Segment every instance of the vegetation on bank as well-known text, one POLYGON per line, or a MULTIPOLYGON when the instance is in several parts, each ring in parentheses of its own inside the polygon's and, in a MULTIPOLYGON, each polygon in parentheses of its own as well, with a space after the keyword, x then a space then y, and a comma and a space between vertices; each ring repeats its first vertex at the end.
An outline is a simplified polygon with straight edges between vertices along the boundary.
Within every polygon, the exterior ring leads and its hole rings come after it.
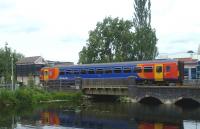
POLYGON ((82 97, 82 93, 80 92, 48 92, 44 90, 43 89, 26 87, 27 88, 20 88, 15 91, 7 90, 9 89, 1 89, 0 92, 0 106, 14 106, 23 105, 25 106, 37 104, 43 102, 47 102, 59 100, 67 101, 71 102, 75 102, 75 103, 80 101, 82 97))

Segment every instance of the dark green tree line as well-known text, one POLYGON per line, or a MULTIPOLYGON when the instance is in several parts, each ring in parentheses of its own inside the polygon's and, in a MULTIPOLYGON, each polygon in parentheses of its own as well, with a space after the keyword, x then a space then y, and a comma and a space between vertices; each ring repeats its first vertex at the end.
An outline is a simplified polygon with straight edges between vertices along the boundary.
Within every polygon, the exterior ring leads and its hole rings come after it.
POLYGON ((16 52, 17 51, 12 51, 12 49, 7 46, 7 45, 6 43, 5 47, 0 48, 0 74, 1 84, 3 80, 4 83, 8 83, 11 82, 11 67, 12 57, 13 59, 13 66, 14 76, 15 74, 16 68, 15 66, 17 65, 15 65, 17 61, 23 57, 25 57, 21 54, 16 52))

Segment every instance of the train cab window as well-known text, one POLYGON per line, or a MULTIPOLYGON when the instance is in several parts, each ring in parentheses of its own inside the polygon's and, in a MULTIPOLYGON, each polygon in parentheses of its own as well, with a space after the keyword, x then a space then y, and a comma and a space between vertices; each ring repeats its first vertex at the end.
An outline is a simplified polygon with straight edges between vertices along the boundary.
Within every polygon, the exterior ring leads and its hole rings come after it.
POLYGON ((73 73, 75 74, 79 74, 79 70, 74 70, 73 73))
POLYGON ((135 73, 141 73, 142 72, 142 68, 140 67, 135 67, 134 70, 135 73))
POLYGON ((112 69, 111 68, 107 68, 106 70, 105 68, 105 73, 107 74, 111 74, 112 73, 112 69))
POLYGON ((88 74, 94 74, 94 72, 95 74, 94 69, 89 69, 88 72, 88 74))
POLYGON ((61 75, 65 75, 65 73, 66 72, 62 71, 58 74, 61 75))
POLYGON ((104 72, 102 68, 97 68, 96 70, 96 74, 103 74, 104 72))
POLYGON ((171 70, 170 66, 166 66, 166 72, 170 72, 170 68, 171 70))
POLYGON ((161 73, 162 71, 162 66, 156 66, 156 71, 157 73, 161 73))
POLYGON ((121 67, 115 67, 114 69, 114 73, 121 73, 122 69, 121 71, 121 67))
POLYGON ((74 72, 71 70, 66 70, 66 74, 72 74, 74 72))
POLYGON ((131 73, 131 68, 129 67, 124 67, 123 72, 126 73, 131 73))
POLYGON ((148 67, 144 67, 144 72, 146 73, 153 72, 153 67, 147 66, 148 67))
POLYGON ((86 74, 88 72, 84 69, 81 69, 80 72, 82 74, 86 74))

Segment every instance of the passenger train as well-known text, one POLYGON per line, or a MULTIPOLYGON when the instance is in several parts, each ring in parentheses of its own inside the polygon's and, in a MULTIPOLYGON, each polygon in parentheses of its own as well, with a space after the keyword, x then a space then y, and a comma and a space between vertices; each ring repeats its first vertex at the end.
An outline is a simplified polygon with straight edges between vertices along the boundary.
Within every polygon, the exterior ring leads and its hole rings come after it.
POLYGON ((184 76, 184 63, 180 61, 174 60, 155 60, 151 61, 134 61, 130 62, 108 63, 90 64, 74 65, 62 67, 45 67, 41 69, 40 79, 42 83, 43 82, 52 81, 50 82, 61 80, 73 81, 76 79, 75 78, 79 77, 83 79, 88 78, 94 78, 92 79, 99 78, 126 78, 132 76, 136 77, 136 83, 141 84, 164 84, 177 83, 182 84, 184 76))

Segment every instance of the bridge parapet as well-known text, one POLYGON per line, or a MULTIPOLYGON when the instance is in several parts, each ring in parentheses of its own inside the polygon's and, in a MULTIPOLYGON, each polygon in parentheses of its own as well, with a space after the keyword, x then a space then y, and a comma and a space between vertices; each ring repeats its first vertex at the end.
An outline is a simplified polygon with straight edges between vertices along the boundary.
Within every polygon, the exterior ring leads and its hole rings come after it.
POLYGON ((129 78, 106 78, 96 79, 91 78, 87 79, 82 79, 82 89, 84 93, 94 95, 123 95, 127 96, 128 94, 128 86, 130 85, 129 82, 129 78))
POLYGON ((130 96, 138 101, 139 101, 145 98, 150 97, 156 98, 158 99, 163 103, 168 104, 170 103, 174 103, 182 99, 192 99, 200 103, 200 89, 199 87, 187 86, 140 86, 134 85, 136 86, 130 86, 129 89, 129 94, 130 96))

